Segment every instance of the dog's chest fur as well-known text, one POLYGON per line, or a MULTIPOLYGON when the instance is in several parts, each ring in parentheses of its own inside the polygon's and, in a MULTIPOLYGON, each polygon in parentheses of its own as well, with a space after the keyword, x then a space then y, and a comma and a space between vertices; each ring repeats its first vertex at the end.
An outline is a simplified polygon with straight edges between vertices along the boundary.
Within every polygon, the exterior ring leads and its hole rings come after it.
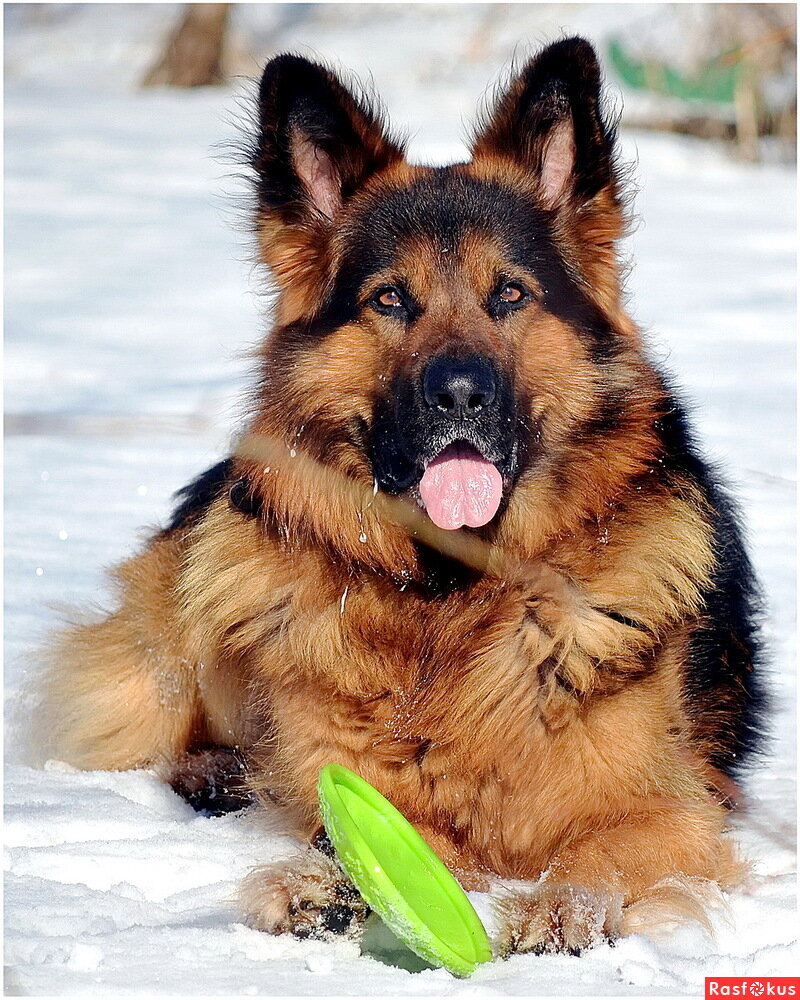
POLYGON ((284 796, 299 805, 309 828, 316 822, 315 787, 319 769, 332 760, 357 769, 435 840, 440 834, 447 850, 457 849, 452 863, 521 877, 536 875, 546 864, 551 847, 602 803, 603 811, 641 780, 641 761, 654 759, 648 751, 679 713, 666 691, 663 675, 607 698, 587 702, 563 685, 553 658, 543 654, 522 587, 489 582, 436 599, 401 585, 372 581, 352 581, 336 599, 297 592, 292 613, 265 654, 281 666, 278 686, 272 670, 271 704, 280 755, 268 765, 284 796), (627 719, 643 700, 654 701, 653 726, 632 731, 627 719), (622 732, 632 748, 629 756, 618 752, 622 732))

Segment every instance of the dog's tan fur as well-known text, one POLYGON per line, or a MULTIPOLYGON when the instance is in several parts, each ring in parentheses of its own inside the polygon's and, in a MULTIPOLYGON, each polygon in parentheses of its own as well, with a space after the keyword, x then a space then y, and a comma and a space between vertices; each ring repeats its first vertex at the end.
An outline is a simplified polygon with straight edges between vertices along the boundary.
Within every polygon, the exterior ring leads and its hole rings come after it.
MULTIPOLYGON (((490 878, 543 879, 537 890, 506 902, 501 949, 576 948, 621 930, 625 910, 675 873, 730 884, 739 869, 723 833, 724 811, 708 788, 710 737, 688 713, 682 697, 687 641, 714 563, 707 503, 689 478, 652 475, 662 390, 641 352, 637 330, 624 312, 615 245, 625 224, 617 192, 607 188, 586 208, 559 215, 557 237, 595 303, 627 344, 610 375, 628 401, 610 447, 586 450, 573 429, 595 413, 600 374, 569 324, 546 313, 507 321, 502 341, 478 305, 503 249, 480 236, 447 265, 425 239, 403 247, 406 272, 430 308, 402 349, 381 317, 343 325, 293 362, 291 377, 279 382, 281 339, 268 339, 262 352, 265 382, 236 465, 270 515, 249 519, 220 495, 197 521, 155 536, 146 550, 117 570, 119 605, 105 620, 68 630, 56 649, 47 700, 50 751, 86 768, 175 767, 181 756, 214 744, 245 751, 254 788, 287 804, 305 838, 320 826, 315 791, 319 768, 333 760, 349 766, 385 793, 471 886, 490 878), (432 596, 422 586, 413 529, 392 519, 372 489, 372 473, 365 456, 338 432, 357 415, 368 423, 381 375, 398 371, 414 352, 432 354, 452 327, 511 363, 532 406, 551 414, 538 473, 520 482, 487 544, 495 561, 469 591, 432 596)), ((278 284, 277 326, 282 328, 315 311, 346 239, 320 218, 299 226, 265 210, 258 224, 262 253, 278 284)), ((296 905, 305 879, 316 910, 335 897, 336 868, 311 854, 303 861, 251 875, 242 899, 254 924, 279 933, 312 918, 296 905)), ((488 128, 463 172, 537 195, 537 178, 498 153, 488 128)), ((372 198, 425 172, 372 141, 383 167, 362 186, 372 198)))

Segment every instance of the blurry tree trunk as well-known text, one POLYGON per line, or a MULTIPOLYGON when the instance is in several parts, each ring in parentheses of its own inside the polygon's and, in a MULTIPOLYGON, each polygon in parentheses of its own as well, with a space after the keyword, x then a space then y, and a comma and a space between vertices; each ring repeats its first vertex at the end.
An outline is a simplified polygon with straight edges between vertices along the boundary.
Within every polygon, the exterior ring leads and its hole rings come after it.
POLYGON ((179 25, 169 38, 162 56, 148 72, 143 81, 144 86, 168 85, 182 87, 189 87, 219 84, 223 79, 223 54, 231 4, 225 3, 194 3, 188 5, 179 25))
POLYGON ((754 68, 745 61, 741 64, 734 97, 736 124, 736 136, 739 148, 739 154, 744 160, 755 161, 759 159, 759 106, 756 74, 754 68))

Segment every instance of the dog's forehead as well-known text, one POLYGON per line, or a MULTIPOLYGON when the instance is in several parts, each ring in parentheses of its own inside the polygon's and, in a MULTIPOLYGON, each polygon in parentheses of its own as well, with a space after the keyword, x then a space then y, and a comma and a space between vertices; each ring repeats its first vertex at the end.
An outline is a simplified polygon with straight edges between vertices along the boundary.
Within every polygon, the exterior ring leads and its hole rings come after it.
POLYGON ((476 237, 485 237, 487 245, 494 245, 512 263, 523 266, 535 256, 537 240, 542 245, 548 234, 545 215, 526 193, 500 181, 472 176, 460 164, 452 167, 429 168, 405 183, 378 183, 355 204, 342 232, 344 253, 349 262, 363 269, 378 271, 400 266, 409 254, 416 255, 425 246, 434 254, 439 268, 469 248, 474 250, 476 237))

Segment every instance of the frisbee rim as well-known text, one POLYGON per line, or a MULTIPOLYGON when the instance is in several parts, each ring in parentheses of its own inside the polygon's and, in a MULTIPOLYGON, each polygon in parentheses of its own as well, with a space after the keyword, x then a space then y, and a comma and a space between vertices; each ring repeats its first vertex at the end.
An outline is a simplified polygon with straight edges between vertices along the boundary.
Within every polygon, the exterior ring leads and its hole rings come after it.
POLYGON ((479 965, 492 959, 491 946, 485 929, 471 902, 452 874, 421 835, 388 799, 356 773, 343 765, 331 763, 321 769, 318 782, 319 799, 327 833, 343 866, 361 892, 367 902, 406 945, 423 959, 437 963, 457 975, 470 975, 479 965), (358 822, 353 818, 339 791, 339 785, 343 785, 388 826, 414 862, 420 864, 450 905, 453 917, 458 919, 466 954, 458 951, 434 932, 414 904, 398 888, 378 860, 358 822), (421 933, 423 952, 417 939, 411 944, 405 931, 409 925, 421 933), (348 842, 338 843, 337 823, 348 842), (358 865, 349 864, 348 853, 354 854, 358 865))

